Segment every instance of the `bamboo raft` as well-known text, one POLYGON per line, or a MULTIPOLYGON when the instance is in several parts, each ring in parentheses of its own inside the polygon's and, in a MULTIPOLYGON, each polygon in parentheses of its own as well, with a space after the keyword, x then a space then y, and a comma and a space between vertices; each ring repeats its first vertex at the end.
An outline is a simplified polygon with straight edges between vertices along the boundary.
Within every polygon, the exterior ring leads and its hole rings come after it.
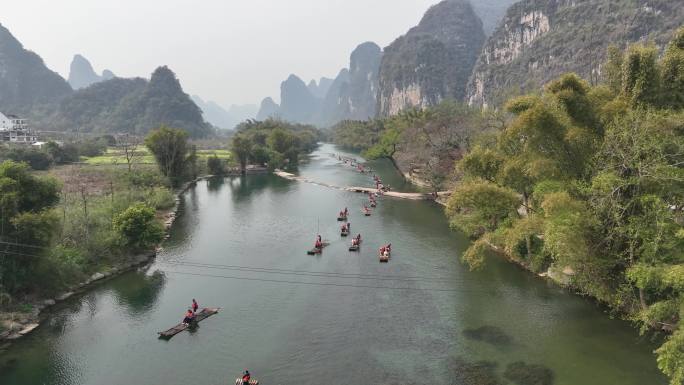
POLYGON ((359 244, 355 245, 351 244, 349 247, 349 251, 359 251, 360 249, 361 240, 360 239, 359 244))
POLYGON ((367 216, 371 216, 371 210, 361 210, 364 215, 367 216))
POLYGON ((340 235, 343 237, 347 237, 349 234, 349 232, 345 229, 347 228, 343 228, 340 235))
POLYGON ((324 248, 330 244, 327 242, 323 242, 322 245, 323 246, 319 248, 315 248, 315 247, 312 249, 307 251, 308 256, 309 255, 312 255, 321 254, 323 249, 324 248))
POLYGON ((220 308, 203 308, 200 312, 195 314, 195 318, 192 324, 188 325, 181 323, 165 331, 158 332, 159 338, 168 339, 185 330, 190 329, 196 327, 199 322, 219 312, 220 308))
MULTIPOLYGON (((246 385, 242 379, 243 378, 237 378, 235 384, 238 385, 246 385)), ((248 385, 258 385, 259 383, 258 381, 254 379, 250 379, 248 385)))

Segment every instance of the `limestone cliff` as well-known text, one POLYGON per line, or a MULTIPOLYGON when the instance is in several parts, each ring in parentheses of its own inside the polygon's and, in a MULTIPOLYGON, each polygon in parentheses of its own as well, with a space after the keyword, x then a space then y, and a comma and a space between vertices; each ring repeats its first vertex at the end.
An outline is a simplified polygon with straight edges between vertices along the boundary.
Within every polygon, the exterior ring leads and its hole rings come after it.
POLYGON ((601 65, 605 59, 606 48, 612 43, 622 47, 629 43, 639 41, 652 41, 663 48, 673 31, 684 22, 684 7, 681 0, 644 0, 626 1, 604 0, 523 0, 512 6, 484 47, 478 59, 468 84, 466 99, 470 104, 497 106, 510 96, 539 89, 543 84, 565 72, 573 71, 595 83, 601 78, 601 65))
POLYGON ((380 67, 379 80, 378 113, 382 116, 392 115, 411 107, 424 107, 434 105, 447 98, 460 99, 464 97, 467 82, 485 39, 482 23, 467 0, 445 0, 429 9, 423 17, 419 24, 385 48, 380 67))

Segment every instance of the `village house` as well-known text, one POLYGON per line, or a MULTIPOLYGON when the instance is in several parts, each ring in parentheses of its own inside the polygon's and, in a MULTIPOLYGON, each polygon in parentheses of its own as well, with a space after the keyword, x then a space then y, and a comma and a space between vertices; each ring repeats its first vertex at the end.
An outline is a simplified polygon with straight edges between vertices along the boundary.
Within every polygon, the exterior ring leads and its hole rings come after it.
POLYGON ((27 120, 18 117, 14 115, 8 114, 6 115, 0 112, 0 142, 7 142, 31 144, 37 141, 36 136, 30 131, 27 120))

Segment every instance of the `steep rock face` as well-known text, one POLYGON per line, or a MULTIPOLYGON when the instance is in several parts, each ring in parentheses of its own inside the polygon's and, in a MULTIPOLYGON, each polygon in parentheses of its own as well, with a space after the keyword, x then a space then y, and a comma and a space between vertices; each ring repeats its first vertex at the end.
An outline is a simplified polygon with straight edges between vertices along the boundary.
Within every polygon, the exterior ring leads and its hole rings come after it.
POLYGON ((302 80, 295 75, 290 75, 287 80, 281 83, 281 102, 279 112, 281 117, 285 120, 295 122, 307 123, 311 122, 319 106, 320 101, 313 95, 302 80))
POLYGON ((323 102, 316 121, 320 126, 331 126, 343 120, 364 120, 375 116, 376 114, 379 69, 382 56, 382 50, 378 45, 372 42, 366 42, 356 47, 351 55, 349 68, 341 71, 330 88, 323 102))
POLYGON ((471 105, 498 106, 508 97, 540 88, 543 84, 565 72, 573 71, 595 83, 600 77, 602 64, 605 60, 606 49, 611 43, 622 47, 629 43, 639 41, 653 41, 662 48, 684 19, 684 9, 680 0, 625 1, 603 0, 524 0, 512 6, 484 47, 468 83, 466 99, 471 105))
POLYGON ((182 89, 180 84, 174 73, 166 67, 159 67, 154 72, 149 81, 140 78, 130 79, 115 78, 94 84, 89 87, 77 91, 60 102, 55 112, 43 119, 41 124, 46 128, 65 131, 77 129, 82 132, 127 132, 143 135, 162 124, 186 130, 192 137, 204 137, 210 132, 210 126, 203 120, 201 110, 182 89))
POLYGON ((341 94, 348 94, 347 89, 349 85, 350 77, 349 70, 344 67, 338 74, 329 88, 328 92, 321 104, 315 120, 318 125, 323 126, 329 126, 339 121, 344 119, 344 112, 346 109, 341 98, 341 94))
POLYGON ((372 42, 367 42, 358 46, 352 53, 350 58, 349 77, 348 87, 340 94, 341 105, 347 108, 343 111, 344 119, 361 120, 367 119, 376 115, 378 80, 382 51, 378 45, 372 42))
POLYGON ((34 105, 54 102, 72 93, 71 87, 61 76, 47 68, 41 58, 33 52, 26 50, 18 40, 4 27, 0 24, 0 110, 6 113, 27 114, 34 105))
POLYGON ((520 0, 473 0, 472 5, 476 13, 482 21, 485 34, 488 36, 492 33, 503 17, 510 6, 520 0))
POLYGON ((280 106, 276 103, 274 101, 271 97, 265 97, 262 101, 258 112, 256 116, 256 120, 265 120, 269 118, 276 117, 279 113, 280 106))
POLYGON ((325 98, 328 91, 334 80, 326 77, 322 77, 318 82, 312 79, 308 85, 310 91, 316 98, 321 99, 325 98))
POLYGON ((447 98, 461 99, 465 94, 465 90, 468 79, 485 39, 482 23, 467 0, 445 0, 429 9, 419 24, 385 48, 380 67, 379 83, 378 112, 381 116, 393 115, 404 109, 412 107, 423 107, 434 105, 447 98))
POLYGON ((73 57, 70 67, 70 71, 68 81, 71 86, 74 90, 87 87, 93 84, 104 80, 108 80, 116 76, 109 70, 104 70, 101 76, 95 72, 90 62, 86 58, 78 54, 73 57))

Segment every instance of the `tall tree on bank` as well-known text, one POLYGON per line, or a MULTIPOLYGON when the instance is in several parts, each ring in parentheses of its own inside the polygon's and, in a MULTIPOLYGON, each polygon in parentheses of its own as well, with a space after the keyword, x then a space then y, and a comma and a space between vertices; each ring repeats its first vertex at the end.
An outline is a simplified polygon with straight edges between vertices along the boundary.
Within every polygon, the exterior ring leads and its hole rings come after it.
POLYGON ((147 136, 144 143, 153 154, 163 175, 169 178, 174 185, 180 183, 181 179, 187 168, 191 151, 191 147, 188 143, 188 136, 186 132, 182 130, 167 127, 162 125, 147 136))

